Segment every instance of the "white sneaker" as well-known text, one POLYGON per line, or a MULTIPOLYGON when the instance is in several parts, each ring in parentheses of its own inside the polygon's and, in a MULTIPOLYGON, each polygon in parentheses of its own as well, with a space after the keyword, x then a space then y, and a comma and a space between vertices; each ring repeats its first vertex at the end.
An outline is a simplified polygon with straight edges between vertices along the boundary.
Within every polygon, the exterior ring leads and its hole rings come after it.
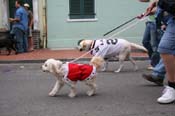
POLYGON ((163 89, 163 93, 162 96, 157 99, 157 102, 162 104, 166 104, 171 103, 174 101, 175 101, 175 89, 171 87, 167 86, 166 86, 164 90, 163 89))

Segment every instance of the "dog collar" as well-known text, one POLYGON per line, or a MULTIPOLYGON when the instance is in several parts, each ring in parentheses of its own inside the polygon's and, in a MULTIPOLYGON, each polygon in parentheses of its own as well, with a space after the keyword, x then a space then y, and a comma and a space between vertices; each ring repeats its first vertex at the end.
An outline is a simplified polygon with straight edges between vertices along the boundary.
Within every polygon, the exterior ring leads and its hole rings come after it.
POLYGON ((93 49, 95 45, 96 40, 93 40, 92 44, 91 45, 90 49, 93 49))
POLYGON ((93 40, 93 41, 90 48, 91 52, 89 53, 93 54, 93 50, 91 49, 94 49, 96 40, 93 40))

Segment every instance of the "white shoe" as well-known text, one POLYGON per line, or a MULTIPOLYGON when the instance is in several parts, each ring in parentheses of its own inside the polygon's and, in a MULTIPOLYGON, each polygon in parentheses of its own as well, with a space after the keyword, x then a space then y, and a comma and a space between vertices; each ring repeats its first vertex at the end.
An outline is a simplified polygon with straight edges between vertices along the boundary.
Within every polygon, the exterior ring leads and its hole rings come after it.
POLYGON ((171 87, 167 86, 166 86, 164 90, 163 89, 163 93, 162 96, 157 99, 157 102, 162 104, 166 104, 171 103, 174 101, 175 101, 175 89, 171 87))

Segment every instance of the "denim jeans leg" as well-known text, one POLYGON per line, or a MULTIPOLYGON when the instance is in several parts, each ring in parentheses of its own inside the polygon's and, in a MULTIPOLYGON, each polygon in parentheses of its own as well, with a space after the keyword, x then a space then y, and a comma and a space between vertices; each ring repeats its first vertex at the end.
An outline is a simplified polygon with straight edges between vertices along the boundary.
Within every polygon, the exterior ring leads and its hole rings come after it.
POLYGON ((151 60, 151 56, 153 52, 152 47, 150 41, 151 41, 150 32, 150 22, 146 22, 146 26, 143 38, 142 43, 144 47, 148 50, 148 55, 151 60))
POLYGON ((160 59, 159 63, 155 66, 153 70, 152 75, 154 75, 155 78, 158 77, 162 79, 166 78, 165 77, 166 72, 164 64, 162 59, 160 59))
POLYGON ((14 30, 16 38, 16 44, 17 52, 20 53, 24 52, 23 45, 23 34, 22 30, 21 30, 17 28, 14 29, 14 30))
POLYGON ((150 30, 151 44, 153 52, 157 52, 158 44, 158 38, 157 40, 158 34, 157 36, 158 32, 157 34, 156 24, 154 22, 150 23, 150 30))
POLYGON ((28 50, 28 37, 27 32, 25 32, 23 38, 23 44, 24 52, 27 52, 28 50))
POLYGON ((158 52, 157 52, 159 41, 158 39, 159 35, 158 36, 159 33, 157 31, 155 22, 151 22, 150 25, 150 29, 151 33, 150 31, 151 39, 151 44, 153 52, 152 56, 151 57, 151 65, 155 67, 159 62, 160 58, 160 56, 158 52))

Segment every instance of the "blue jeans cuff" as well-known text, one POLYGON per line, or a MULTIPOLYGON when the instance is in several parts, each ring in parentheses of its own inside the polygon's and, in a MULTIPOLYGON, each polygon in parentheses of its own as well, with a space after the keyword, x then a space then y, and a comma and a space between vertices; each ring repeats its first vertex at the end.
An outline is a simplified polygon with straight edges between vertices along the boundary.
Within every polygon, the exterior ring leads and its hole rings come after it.
POLYGON ((164 79, 166 77, 162 74, 163 75, 159 74, 158 74, 154 72, 152 73, 153 77, 153 78, 160 79, 164 79))

